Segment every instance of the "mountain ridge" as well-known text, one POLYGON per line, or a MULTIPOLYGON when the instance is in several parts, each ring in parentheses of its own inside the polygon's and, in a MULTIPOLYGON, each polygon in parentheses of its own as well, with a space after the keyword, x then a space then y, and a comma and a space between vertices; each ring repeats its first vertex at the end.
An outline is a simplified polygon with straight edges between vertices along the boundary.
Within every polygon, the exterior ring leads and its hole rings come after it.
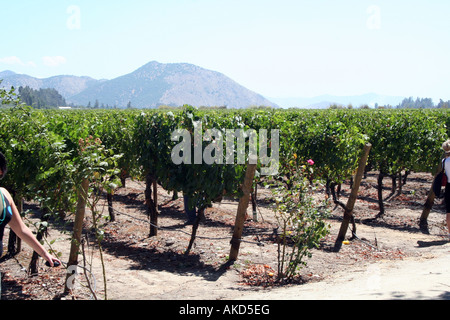
POLYGON ((34 89, 47 88, 54 88, 64 96, 68 103, 72 103, 76 105, 87 105, 96 101, 111 106, 126 107, 130 102, 133 107, 144 108, 154 108, 160 105, 179 106, 186 104, 197 106, 226 106, 232 108, 242 108, 261 105, 275 107, 279 106, 260 95, 246 88, 219 72, 205 69, 189 63, 171 63, 165 64, 155 61, 151 61, 132 72, 110 80, 98 80, 88 77, 82 77, 63 75, 42 79, 35 78, 27 75, 20 75, 8 70, 0 73, 0 79, 3 78, 2 87, 9 87, 29 86, 34 89))
POLYGON ((18 74, 10 70, 6 70, 0 73, 0 80, 4 80, 1 84, 2 87, 13 87, 17 88, 21 86, 28 86, 34 90, 50 88, 56 89, 60 94, 66 98, 78 93, 92 85, 105 80, 98 80, 85 76, 80 77, 71 75, 64 75, 54 76, 47 78, 38 78, 23 74, 18 74))
POLYGON ((397 105, 406 97, 381 95, 375 93, 347 96, 322 95, 308 98, 304 97, 278 98, 265 97, 246 88, 219 72, 205 69, 189 63, 160 63, 156 61, 151 61, 132 72, 109 80, 105 79, 98 80, 87 76, 59 75, 41 79, 24 74, 18 74, 10 70, 0 72, 1 87, 13 87, 28 86, 35 90, 49 88, 54 88, 65 98, 67 102, 76 105, 93 105, 97 101, 101 104, 125 108, 130 102, 133 107, 144 108, 154 108, 160 105, 179 106, 186 104, 190 104, 194 106, 226 106, 230 108, 243 108, 260 105, 287 108, 307 108, 322 109, 327 108, 331 105, 341 105, 346 107, 350 104, 356 107, 363 105, 374 107, 375 103, 379 105, 397 105))

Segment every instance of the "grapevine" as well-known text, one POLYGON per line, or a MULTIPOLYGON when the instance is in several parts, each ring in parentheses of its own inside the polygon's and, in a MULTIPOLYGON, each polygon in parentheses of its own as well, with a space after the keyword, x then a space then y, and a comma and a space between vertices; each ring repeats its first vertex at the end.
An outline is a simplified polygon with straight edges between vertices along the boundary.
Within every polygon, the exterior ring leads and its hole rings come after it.
MULTIPOLYGON (((200 110, 190 106, 165 110, 35 110, 20 104, 6 92, 1 92, 2 100, 16 106, 0 109, 0 149, 7 157, 9 169, 8 174, 1 184, 15 194, 18 201, 22 199, 38 201, 45 215, 40 226, 49 227, 48 216, 66 219, 74 214, 82 178, 90 180, 90 194, 94 188, 112 196, 125 177, 147 182, 146 201, 152 224, 150 235, 155 236, 158 229, 157 201, 152 194, 154 187, 161 187, 171 192, 187 195, 200 212, 225 195, 238 197, 243 193, 240 188, 245 172, 246 164, 238 163, 238 154, 233 154, 233 163, 227 164, 224 153, 223 163, 175 164, 171 157, 173 148, 180 142, 172 139, 174 130, 185 130, 192 134, 200 123, 203 138, 209 130, 215 129, 223 135, 228 130, 242 129, 247 132, 254 130, 260 140, 260 129, 280 131, 280 173, 273 177, 260 176, 262 165, 258 161, 256 181, 284 182, 288 189, 303 186, 304 182, 313 185, 324 183, 329 191, 354 175, 363 146, 369 141, 372 145, 367 167, 380 172, 379 190, 384 176, 396 177, 410 171, 434 173, 441 156, 441 144, 450 134, 450 122, 449 111, 443 109, 423 110, 222 110, 200 110), (298 172, 286 170, 300 164, 298 168, 309 165, 308 160, 313 160, 314 170, 308 174, 307 181, 299 180, 298 172)), ((102 240, 99 219, 103 219, 92 204, 98 239, 102 240)), ((201 151, 206 150, 212 141, 201 139, 201 151)), ((193 138, 191 147, 193 155, 195 146, 193 138)), ((248 138, 244 143, 248 151, 249 145, 248 138)), ((383 199, 379 196, 381 213, 383 199)), ((270 137, 267 148, 271 151, 270 137)), ((306 193, 298 191, 295 196, 306 193)), ((290 276, 295 270, 288 270, 290 276)))

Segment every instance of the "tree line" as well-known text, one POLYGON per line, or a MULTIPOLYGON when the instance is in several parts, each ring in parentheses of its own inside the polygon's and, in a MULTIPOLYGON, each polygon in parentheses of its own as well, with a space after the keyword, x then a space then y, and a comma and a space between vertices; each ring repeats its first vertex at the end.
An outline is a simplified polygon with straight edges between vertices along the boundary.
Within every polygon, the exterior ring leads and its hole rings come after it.
POLYGON ((414 100, 413 96, 408 98, 406 98, 396 107, 399 108, 410 108, 414 109, 435 108, 449 108, 450 106, 450 100, 446 101, 445 101, 441 99, 440 100, 438 104, 434 104, 434 103, 431 98, 420 98, 418 97, 414 100))
POLYGON ((24 87, 20 86, 18 90, 19 96, 20 98, 25 104, 37 109, 45 109, 56 108, 62 106, 66 106, 66 102, 63 96, 55 89, 50 88, 37 90, 33 89, 28 86, 24 87))
MULTIPOLYGON (((35 90, 27 86, 18 88, 18 95, 21 101, 27 105, 37 109, 49 109, 64 106, 68 106, 64 97, 55 89, 51 88, 35 90)), ((382 106, 375 104, 375 109, 382 108, 411 109, 450 108, 450 100, 445 101, 441 99, 436 105, 431 98, 423 98, 417 97, 415 100, 412 96, 404 99, 396 106, 386 105, 382 106)), ((120 109, 116 105, 112 106, 101 104, 96 99, 93 105, 90 101, 86 106, 77 106, 81 108, 92 109, 120 109)), ((345 107, 337 105, 332 105, 329 109, 340 109, 345 107)), ((129 109, 134 109, 130 100, 125 108, 129 109)), ((368 109, 369 105, 363 105, 361 109, 368 109)), ((1 96, 0 97, 1 104, 6 104, 6 101, 2 101, 1 96)), ((353 109, 353 106, 349 105, 347 109, 353 109)), ((221 109, 222 107, 214 107, 221 109)), ((75 105, 69 104, 73 107, 75 105)), ((6 93, 5 89, 2 90, 6 93)))

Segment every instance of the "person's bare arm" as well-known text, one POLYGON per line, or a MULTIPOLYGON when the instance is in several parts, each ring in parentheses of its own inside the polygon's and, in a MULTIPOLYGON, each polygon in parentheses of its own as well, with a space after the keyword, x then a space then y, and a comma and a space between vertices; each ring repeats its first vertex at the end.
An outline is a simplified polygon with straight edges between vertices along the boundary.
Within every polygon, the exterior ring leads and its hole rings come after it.
POLYGON ((18 237, 22 239, 26 243, 43 258, 50 263, 51 266, 53 266, 53 261, 57 261, 60 263, 58 259, 49 254, 45 248, 39 242, 31 231, 25 224, 22 219, 14 202, 9 192, 5 189, 1 187, 1 191, 8 200, 11 206, 12 212, 12 218, 9 224, 10 227, 18 237))

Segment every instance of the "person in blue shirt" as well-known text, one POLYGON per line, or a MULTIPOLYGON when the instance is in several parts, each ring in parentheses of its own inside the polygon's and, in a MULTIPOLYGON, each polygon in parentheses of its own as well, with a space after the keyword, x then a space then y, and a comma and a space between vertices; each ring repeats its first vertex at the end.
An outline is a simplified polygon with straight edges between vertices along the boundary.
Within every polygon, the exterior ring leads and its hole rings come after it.
MULTIPOLYGON (((0 188, 0 258, 2 255, 3 243, 2 243, 5 226, 8 225, 15 234, 26 243, 45 260, 49 263, 51 267, 61 264, 60 260, 47 252, 47 251, 35 237, 30 229, 25 225, 9 192, 4 188, 0 188)), ((0 180, 4 177, 7 171, 7 164, 5 156, 0 151, 0 180)))

